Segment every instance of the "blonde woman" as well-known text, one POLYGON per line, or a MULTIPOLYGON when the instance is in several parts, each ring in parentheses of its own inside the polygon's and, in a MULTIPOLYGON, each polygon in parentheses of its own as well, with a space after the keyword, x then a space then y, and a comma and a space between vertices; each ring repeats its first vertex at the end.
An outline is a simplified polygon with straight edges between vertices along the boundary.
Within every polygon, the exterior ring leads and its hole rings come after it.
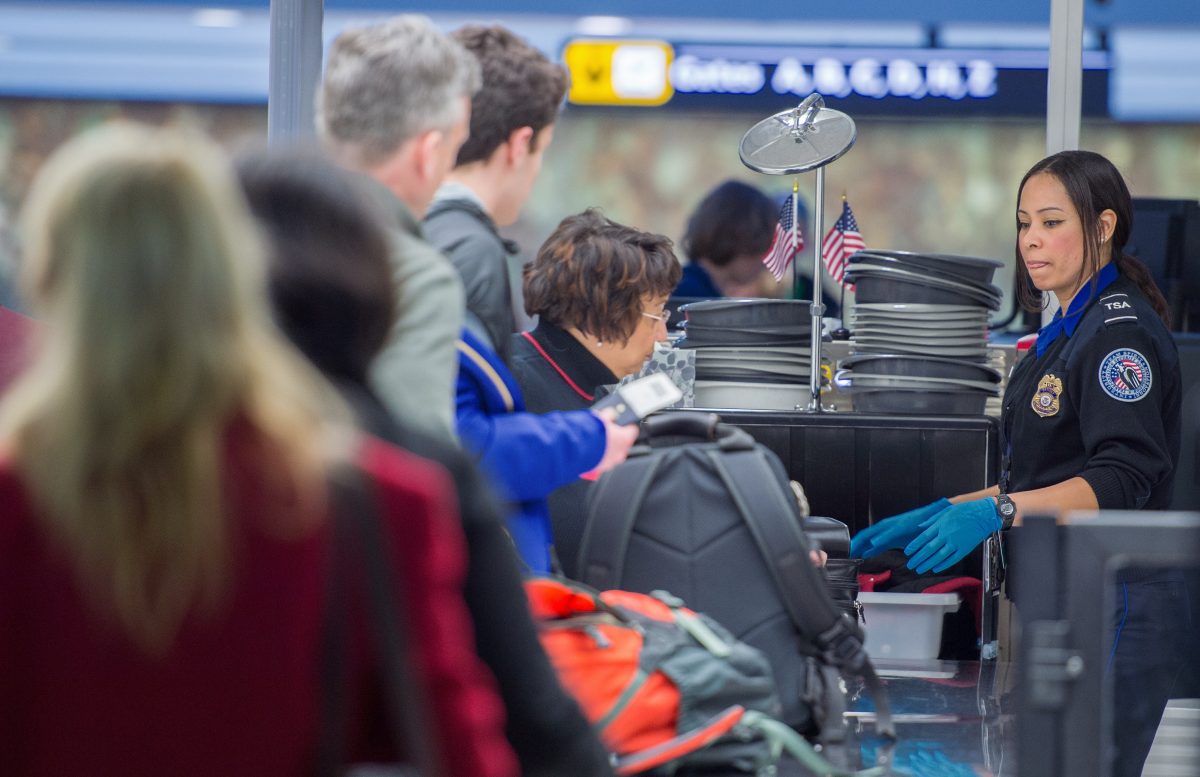
MULTIPOLYGON (((442 470, 349 431, 342 410, 316 374, 272 330, 263 306, 260 245, 225 159, 206 140, 169 131, 110 124, 67 145, 47 166, 31 193, 25 214, 23 288, 45 325, 37 355, 0 406, 0 758, 5 775, 311 775, 318 731, 318 661, 331 553, 326 471, 349 458, 373 481, 384 535, 404 596, 408 639, 429 707, 426 719, 437 769, 448 775, 510 775, 513 762, 502 735, 500 709, 472 650, 459 590, 463 562, 442 470)), ((377 750, 379 675, 361 610, 355 609, 347 631, 347 752, 359 758, 396 755, 377 750)))

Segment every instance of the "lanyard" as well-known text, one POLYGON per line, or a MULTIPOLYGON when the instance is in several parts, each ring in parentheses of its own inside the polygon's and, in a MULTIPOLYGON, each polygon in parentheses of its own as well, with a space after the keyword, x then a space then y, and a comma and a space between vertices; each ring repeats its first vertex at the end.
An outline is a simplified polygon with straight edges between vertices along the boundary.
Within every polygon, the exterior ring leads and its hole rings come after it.
POLYGON ((594 401, 594 396, 582 390, 551 357, 528 331, 521 334, 552 367, 576 394, 589 402, 594 401))

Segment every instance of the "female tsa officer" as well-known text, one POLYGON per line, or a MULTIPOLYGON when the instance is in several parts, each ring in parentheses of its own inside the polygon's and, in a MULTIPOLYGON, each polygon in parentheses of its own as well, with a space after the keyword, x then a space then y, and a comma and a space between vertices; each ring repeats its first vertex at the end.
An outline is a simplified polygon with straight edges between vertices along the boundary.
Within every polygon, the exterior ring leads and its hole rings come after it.
MULTIPOLYGON (((1018 275, 1018 295, 1027 308, 1039 309, 1042 291, 1055 294, 1061 310, 1039 333, 1035 353, 1027 355, 1015 368, 1005 394, 1001 421, 1002 471, 999 486, 937 502, 877 523, 854 537, 852 555, 869 557, 889 548, 902 548, 916 572, 941 572, 964 557, 991 533, 1008 527, 1023 514, 1105 509, 1162 509, 1168 507, 1180 442, 1181 377, 1177 351, 1166 325, 1168 307, 1143 264, 1121 252, 1130 235, 1133 202, 1121 175, 1106 158, 1088 151, 1065 151, 1040 161, 1024 176, 1017 195, 1017 253, 1024 271, 1018 275)), ((1189 605, 1179 573, 1155 572, 1124 576, 1112 625, 1115 634, 1110 663, 1115 674, 1117 755, 1113 775, 1139 775, 1179 665, 1182 635, 1190 624, 1189 605)))

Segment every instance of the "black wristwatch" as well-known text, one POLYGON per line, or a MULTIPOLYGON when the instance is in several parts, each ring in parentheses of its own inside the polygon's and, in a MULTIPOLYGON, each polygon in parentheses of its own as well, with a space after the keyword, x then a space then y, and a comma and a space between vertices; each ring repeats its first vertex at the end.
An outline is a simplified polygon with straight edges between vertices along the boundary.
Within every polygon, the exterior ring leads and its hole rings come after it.
POLYGON ((996 498, 996 510, 1002 522, 1000 531, 1007 531, 1012 528, 1017 512, 1017 507, 1011 498, 1006 494, 999 494, 996 498))

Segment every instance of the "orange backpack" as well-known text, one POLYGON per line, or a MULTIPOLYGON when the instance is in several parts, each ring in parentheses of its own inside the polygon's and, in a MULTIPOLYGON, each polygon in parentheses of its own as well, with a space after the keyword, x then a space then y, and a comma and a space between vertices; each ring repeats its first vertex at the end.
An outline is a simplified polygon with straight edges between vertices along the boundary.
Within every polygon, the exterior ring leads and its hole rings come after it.
POLYGON ((835 767, 818 755, 804 738, 776 719, 781 710, 769 663, 762 653, 736 640, 718 623, 683 606, 683 602, 661 590, 649 595, 612 590, 601 593, 577 583, 555 578, 532 578, 525 583, 534 618, 540 625, 541 641, 565 688, 576 698, 613 756, 618 775, 634 775, 660 766, 731 767, 753 774, 770 774, 783 752, 789 754, 818 774, 870 777, 886 774, 886 763, 859 772, 835 767))

